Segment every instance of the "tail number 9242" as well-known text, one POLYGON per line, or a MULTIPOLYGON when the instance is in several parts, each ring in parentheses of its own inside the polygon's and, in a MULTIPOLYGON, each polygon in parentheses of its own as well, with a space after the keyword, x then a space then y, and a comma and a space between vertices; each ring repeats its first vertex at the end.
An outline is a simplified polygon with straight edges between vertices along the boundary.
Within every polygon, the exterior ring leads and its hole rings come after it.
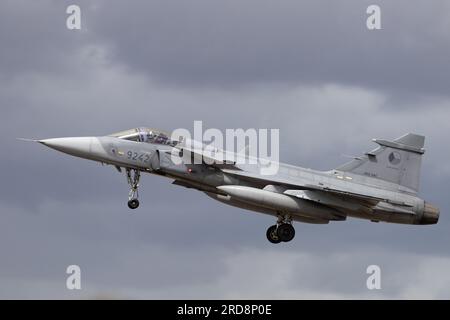
POLYGON ((127 153, 127 159, 132 160, 137 162, 148 163, 150 160, 150 155, 146 153, 141 153, 129 151, 127 153))

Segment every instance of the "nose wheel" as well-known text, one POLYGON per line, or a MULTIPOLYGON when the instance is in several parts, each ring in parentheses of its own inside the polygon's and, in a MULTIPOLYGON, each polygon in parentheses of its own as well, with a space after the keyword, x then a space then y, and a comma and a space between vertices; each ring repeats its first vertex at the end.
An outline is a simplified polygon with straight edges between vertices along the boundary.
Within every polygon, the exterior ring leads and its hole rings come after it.
POLYGON ((131 209, 135 209, 139 207, 138 192, 139 183, 140 179, 140 172, 139 170, 131 169, 126 169, 127 180, 129 185, 130 185, 130 190, 128 199, 128 207, 131 209))
POLYGON ((137 199, 132 199, 128 201, 128 207, 131 209, 135 209, 139 207, 139 200, 137 199))
POLYGON ((273 225, 268 228, 266 234, 268 240, 272 243, 288 242, 292 240, 295 236, 295 230, 292 224, 290 217, 284 218, 280 216, 278 220, 276 225, 273 225))

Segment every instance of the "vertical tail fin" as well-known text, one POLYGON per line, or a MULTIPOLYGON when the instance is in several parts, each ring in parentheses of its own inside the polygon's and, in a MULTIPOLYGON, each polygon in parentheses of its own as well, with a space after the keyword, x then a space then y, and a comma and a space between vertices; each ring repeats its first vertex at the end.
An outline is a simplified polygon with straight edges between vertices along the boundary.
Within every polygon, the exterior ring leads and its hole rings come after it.
POLYGON ((378 148, 337 168, 337 170, 376 178, 390 182, 395 183, 399 185, 399 191, 417 193, 419 189, 420 173, 422 155, 426 151, 423 149, 425 140, 424 136, 408 133, 392 141, 377 139, 373 139, 379 146, 378 148))

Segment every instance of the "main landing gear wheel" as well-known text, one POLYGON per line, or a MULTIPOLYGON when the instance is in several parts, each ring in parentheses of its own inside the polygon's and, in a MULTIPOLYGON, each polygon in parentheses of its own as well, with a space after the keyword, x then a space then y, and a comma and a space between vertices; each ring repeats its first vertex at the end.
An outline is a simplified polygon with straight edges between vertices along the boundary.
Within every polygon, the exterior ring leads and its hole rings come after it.
POLYGON ((277 234, 277 225, 273 225, 268 228, 266 234, 268 241, 275 244, 282 242, 281 241, 277 234))
POLYGON ((139 183, 140 179, 140 171, 135 169, 126 169, 127 180, 130 187, 128 206, 131 209, 135 209, 139 207, 138 192, 139 183))
POLYGON ((284 242, 288 242, 292 240, 294 238, 295 234, 295 230, 291 223, 283 223, 277 227, 277 235, 280 240, 284 242))
POLYGON ((295 236, 295 230, 292 224, 292 220, 290 216, 283 216, 279 215, 278 218, 277 224, 269 227, 266 233, 267 239, 272 243, 288 242, 292 240, 295 236))

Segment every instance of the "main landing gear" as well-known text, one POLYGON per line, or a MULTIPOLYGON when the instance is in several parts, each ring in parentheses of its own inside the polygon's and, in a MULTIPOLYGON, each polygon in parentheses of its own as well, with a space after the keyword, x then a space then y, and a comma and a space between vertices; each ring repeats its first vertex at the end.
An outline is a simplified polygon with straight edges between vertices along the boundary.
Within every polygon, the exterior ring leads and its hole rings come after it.
POLYGON ((277 224, 269 227, 266 233, 267 239, 272 243, 289 242, 294 238, 295 234, 295 230, 292 225, 292 221, 289 216, 285 217, 279 216, 278 219, 277 224))
POLYGON ((127 180, 130 187, 128 206, 131 209, 135 209, 139 207, 138 192, 139 183, 140 177, 140 171, 135 169, 126 169, 127 180))

